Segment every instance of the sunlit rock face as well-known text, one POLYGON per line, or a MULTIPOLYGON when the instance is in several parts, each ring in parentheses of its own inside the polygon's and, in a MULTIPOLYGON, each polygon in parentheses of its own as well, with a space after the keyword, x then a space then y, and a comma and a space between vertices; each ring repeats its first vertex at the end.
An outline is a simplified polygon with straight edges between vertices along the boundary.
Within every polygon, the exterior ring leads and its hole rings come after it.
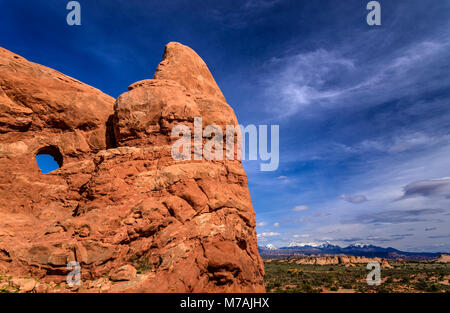
MULTIPOLYGON (((82 280, 86 282, 106 276, 118 281, 108 290, 118 292, 126 291, 149 292, 264 292, 263 265, 257 249, 255 214, 248 189, 246 175, 239 160, 174 160, 170 149, 179 138, 171 137, 173 126, 181 124, 193 129, 194 119, 200 117, 204 125, 217 125, 224 129, 226 125, 237 125, 237 120, 203 60, 191 49, 178 43, 169 43, 153 79, 137 82, 116 100, 91 87, 51 69, 30 62, 0 47, 0 273, 20 277, 30 276, 43 282, 63 282, 70 271, 66 267, 71 260, 81 264, 82 280), (42 174, 34 158, 40 152, 54 156, 61 168, 48 174, 42 174)), ((84 282, 79 291, 88 290, 84 282)))

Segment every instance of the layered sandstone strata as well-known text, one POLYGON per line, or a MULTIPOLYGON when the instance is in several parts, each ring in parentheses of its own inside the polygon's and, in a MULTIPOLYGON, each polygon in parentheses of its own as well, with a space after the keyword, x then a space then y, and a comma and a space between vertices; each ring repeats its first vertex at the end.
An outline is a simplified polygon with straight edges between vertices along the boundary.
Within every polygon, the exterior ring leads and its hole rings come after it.
POLYGON ((323 265, 332 265, 339 264, 349 266, 356 264, 366 264, 372 262, 376 262, 380 263, 382 267, 387 268, 391 267, 387 260, 376 257, 375 258, 371 258, 359 256, 348 256, 342 255, 340 256, 333 256, 311 257, 304 257, 296 259, 292 259, 292 262, 295 262, 297 264, 323 265))

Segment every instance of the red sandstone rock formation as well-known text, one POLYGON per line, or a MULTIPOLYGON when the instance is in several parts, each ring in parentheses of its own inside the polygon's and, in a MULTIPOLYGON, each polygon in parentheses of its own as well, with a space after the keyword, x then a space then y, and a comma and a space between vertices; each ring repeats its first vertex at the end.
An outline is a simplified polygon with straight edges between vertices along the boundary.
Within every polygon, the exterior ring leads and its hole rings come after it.
MULTIPOLYGON (((83 281, 93 281, 106 274, 118 281, 130 280, 124 283, 103 284, 102 291, 173 292, 264 292, 263 264, 258 252, 255 229, 255 216, 248 189, 246 176, 240 161, 175 161, 171 156, 171 147, 176 138, 170 138, 172 126, 182 123, 192 128, 194 116, 202 117, 204 125, 237 125, 237 120, 204 62, 192 49, 177 43, 169 43, 153 79, 135 83, 116 101, 98 90, 53 70, 31 62, 0 47, 0 273, 18 277, 30 276, 50 285, 66 280, 68 261, 80 262, 83 281), (41 152, 52 154, 62 167, 49 174, 41 174, 34 157, 41 152)), ((84 283, 79 291, 87 291, 97 283, 84 283)), ((25 289, 31 289, 28 280, 25 289)))
POLYGON ((296 264, 300 264, 323 265, 328 265, 341 264, 349 266, 356 264, 366 264, 370 262, 379 262, 383 268, 391 268, 392 266, 388 263, 386 259, 381 259, 377 257, 373 258, 370 258, 358 256, 349 256, 341 255, 339 256, 334 256, 312 257, 304 257, 296 259, 290 260, 293 262, 295 261, 296 264))
POLYGON ((439 258, 438 258, 433 262, 438 263, 450 263, 450 255, 446 254, 441 254, 439 258))

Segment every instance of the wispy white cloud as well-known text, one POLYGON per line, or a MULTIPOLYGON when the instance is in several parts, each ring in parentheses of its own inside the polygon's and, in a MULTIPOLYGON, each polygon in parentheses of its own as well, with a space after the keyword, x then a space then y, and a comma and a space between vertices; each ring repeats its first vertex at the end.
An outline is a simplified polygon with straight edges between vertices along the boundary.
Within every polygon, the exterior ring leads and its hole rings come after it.
POLYGON ((276 178, 278 179, 278 180, 284 184, 287 184, 293 182, 293 179, 290 178, 286 176, 280 176, 276 178))
POLYGON ((269 67, 274 69, 266 79, 268 96, 276 100, 279 105, 269 107, 286 118, 299 112, 310 115, 322 108, 333 108, 353 106, 368 106, 382 103, 399 97, 417 95, 430 88, 442 87, 449 84, 435 75, 432 69, 439 69, 442 58, 450 57, 450 40, 447 36, 443 41, 433 41, 429 40, 409 46, 396 55, 387 55, 375 64, 366 60, 359 60, 355 57, 345 55, 339 50, 330 51, 322 49, 279 58, 274 58, 268 63, 269 67), (427 81, 426 86, 420 82, 427 81))
POLYGON ((364 140, 358 144, 352 147, 346 147, 348 152, 365 153, 373 151, 392 153, 397 153, 419 148, 421 149, 431 147, 437 144, 445 144, 450 142, 450 136, 446 135, 445 136, 439 135, 434 136, 423 132, 412 132, 391 137, 387 136, 383 138, 372 140, 364 140))
POLYGON ((259 232, 258 237, 273 237, 280 236, 280 233, 274 232, 262 232, 264 233, 260 233, 259 232))
POLYGON ((291 210, 296 211, 304 211, 308 210, 309 207, 305 205, 300 205, 296 206, 291 210))

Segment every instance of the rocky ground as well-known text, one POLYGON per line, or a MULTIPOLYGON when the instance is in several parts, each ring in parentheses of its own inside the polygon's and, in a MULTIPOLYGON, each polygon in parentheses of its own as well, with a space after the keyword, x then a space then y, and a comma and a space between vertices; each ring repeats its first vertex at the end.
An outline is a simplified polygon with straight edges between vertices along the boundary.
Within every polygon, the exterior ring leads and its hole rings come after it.
MULTIPOLYGON (((66 282, 57 283, 53 282, 47 283, 40 280, 29 277, 20 278, 16 278, 9 276, 0 276, 0 293, 108 293, 127 292, 131 289, 137 288, 148 279, 155 278, 155 273, 145 273, 137 274, 135 269, 130 265, 128 269, 124 269, 109 276, 101 277, 97 279, 89 281, 83 281, 78 285, 70 285, 66 282)), ((147 290, 147 292, 152 292, 152 290, 147 290)))

